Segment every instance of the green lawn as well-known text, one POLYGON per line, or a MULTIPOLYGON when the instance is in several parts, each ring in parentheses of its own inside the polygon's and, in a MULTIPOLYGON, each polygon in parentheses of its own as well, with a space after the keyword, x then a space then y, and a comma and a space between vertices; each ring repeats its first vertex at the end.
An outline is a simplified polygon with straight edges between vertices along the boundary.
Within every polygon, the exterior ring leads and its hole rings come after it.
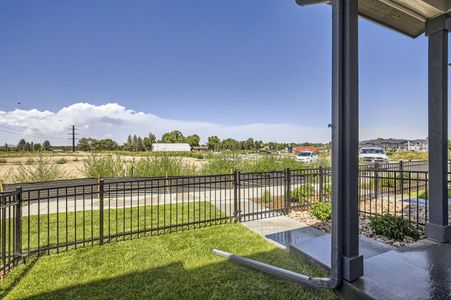
POLYGON ((317 276, 328 276, 323 272, 301 260, 297 256, 275 246, 239 224, 230 223, 211 227, 108 244, 101 246, 90 246, 67 252, 34 259, 12 271, 4 280, 0 281, 0 297, 7 299, 22 299, 26 298, 39 299, 331 299, 336 297, 330 290, 316 290, 290 283, 250 269, 210 253, 215 248, 257 259, 296 271, 317 276))
MULTIPOLYGON (((410 197, 415 198, 428 199, 428 195, 426 191, 427 190, 420 190, 418 191, 412 192, 410 193, 410 197)), ((448 189, 448 198, 451 198, 451 189, 448 189)))
MULTIPOLYGON (((104 236, 120 233, 154 228, 184 224, 195 221, 197 222, 224 217, 221 211, 207 201, 197 202, 147 206, 146 208, 140 207, 112 209, 104 211, 104 236)), ((69 242, 79 241, 94 238, 98 238, 100 230, 99 222, 100 210, 92 210, 94 211, 61 213, 44 214, 39 217, 36 214, 29 217, 24 217, 22 222, 23 226, 23 249, 28 251, 28 244, 31 250, 41 247, 69 242), (28 228, 30 228, 30 242, 28 243, 28 228)), ((180 230, 181 228, 167 229, 171 231, 180 230)), ((123 236, 118 239, 128 239, 131 237, 123 236)))

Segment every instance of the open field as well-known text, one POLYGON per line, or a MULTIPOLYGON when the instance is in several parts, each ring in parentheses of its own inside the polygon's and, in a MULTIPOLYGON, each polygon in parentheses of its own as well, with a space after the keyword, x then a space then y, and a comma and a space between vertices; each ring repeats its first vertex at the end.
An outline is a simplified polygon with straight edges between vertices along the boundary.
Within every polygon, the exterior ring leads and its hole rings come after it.
MULTIPOLYGON (((57 164, 59 169, 64 173, 64 179, 82 178, 86 177, 83 171, 83 162, 92 154, 85 152, 67 153, 43 152, 42 156, 51 163, 57 164), (64 163, 57 163, 64 160, 64 163)), ((1 152, 0 157, 2 161, 0 164, 0 180, 4 183, 14 183, 13 173, 17 172, 21 164, 25 166, 32 165, 31 161, 39 156, 29 153, 1 152)), ((194 166, 195 169, 201 169, 207 160, 188 156, 180 156, 177 153, 177 158, 181 160, 184 164, 194 166)), ((145 152, 141 153, 131 152, 124 153, 120 152, 121 157, 125 162, 129 162, 154 155, 149 155, 150 152, 145 152)), ((113 152, 103 152, 95 155, 102 156, 106 156, 117 155, 113 152)))
MULTIPOLYGON (((100 152, 96 153, 78 152, 74 153, 42 152, 38 154, 7 152, 2 152, 0 156, 0 182, 5 183, 17 183, 50 181, 64 179, 110 177, 139 177, 196 175, 229 174, 236 170, 244 172, 261 172, 287 169, 285 168, 299 169, 307 166, 296 161, 293 156, 274 154, 264 154, 248 153, 244 154, 214 153, 163 153, 141 152, 100 152)), ((323 165, 328 165, 328 161, 324 159, 313 165, 308 165, 308 167, 323 165)))
POLYGON ((327 276, 322 271, 285 250, 278 248, 239 224, 229 224, 219 226, 144 238, 78 249, 61 254, 32 258, 25 264, 12 271, 0 284, 0 297, 7 299, 31 298, 36 299, 213 299, 336 299, 335 295, 329 290, 316 290, 304 287, 266 275, 212 254, 212 249, 216 248, 266 262, 295 271, 316 276, 327 276))

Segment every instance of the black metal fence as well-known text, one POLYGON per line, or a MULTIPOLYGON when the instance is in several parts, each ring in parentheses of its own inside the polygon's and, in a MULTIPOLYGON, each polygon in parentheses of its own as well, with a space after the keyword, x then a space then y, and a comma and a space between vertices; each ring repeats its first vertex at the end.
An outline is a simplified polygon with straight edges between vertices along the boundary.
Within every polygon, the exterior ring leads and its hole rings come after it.
POLYGON ((15 266, 22 255, 21 244, 21 234, 17 234, 21 232, 21 213, 20 204, 21 190, 19 189, 13 192, 0 193, 0 228, 1 260, 0 271, 3 276, 14 266, 15 266))
MULTIPOLYGON (((86 245, 100 244, 148 235, 154 235, 235 221, 247 221, 286 214, 295 209, 303 209, 315 202, 331 201, 331 169, 317 168, 264 172, 224 174, 220 175, 156 178, 100 180, 96 182, 79 182, 73 185, 50 184, 46 187, 35 188, 32 184, 1 195, 1 231, 2 265, 0 270, 5 272, 22 256, 30 254, 40 254, 63 251, 86 245)), ((394 170, 377 166, 372 168, 365 166, 359 172, 360 213, 368 215, 395 214, 419 225, 427 223, 428 196, 428 172, 403 168, 394 170)))

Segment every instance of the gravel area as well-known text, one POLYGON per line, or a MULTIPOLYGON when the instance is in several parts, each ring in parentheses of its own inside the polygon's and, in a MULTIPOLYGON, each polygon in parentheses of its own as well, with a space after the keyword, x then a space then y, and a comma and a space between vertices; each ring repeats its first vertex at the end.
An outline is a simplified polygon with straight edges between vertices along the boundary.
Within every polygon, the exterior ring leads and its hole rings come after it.
MULTIPOLYGON (((397 247, 401 247, 407 244, 415 242, 415 240, 409 237, 405 237, 402 241, 398 241, 390 239, 384 236, 376 235, 369 226, 370 222, 369 217, 364 215, 360 214, 359 219, 359 233, 375 240, 397 247)), ((296 211, 291 211, 288 216, 305 224, 313 227, 328 233, 332 232, 331 231, 331 223, 329 220, 328 222, 322 221, 316 218, 309 213, 308 210, 298 210, 296 211)), ((424 234, 421 234, 420 239, 424 239, 425 238, 424 234)), ((422 226, 419 227, 420 231, 423 232, 422 226)))

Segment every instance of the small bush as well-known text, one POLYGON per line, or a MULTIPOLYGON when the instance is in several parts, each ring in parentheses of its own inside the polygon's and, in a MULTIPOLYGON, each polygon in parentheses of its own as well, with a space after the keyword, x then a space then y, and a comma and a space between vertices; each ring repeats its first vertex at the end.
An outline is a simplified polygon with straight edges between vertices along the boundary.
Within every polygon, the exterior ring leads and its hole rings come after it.
POLYGON ((196 153, 192 153, 192 157, 198 159, 205 159, 207 156, 207 154, 201 153, 194 152, 196 153))
POLYGON ((418 239, 420 235, 418 231, 409 221, 400 217, 388 214, 384 214, 386 215, 370 217, 370 227, 376 234, 385 236, 391 239, 402 240, 406 235, 414 239, 418 239))
POLYGON ((291 200, 294 201, 301 203, 302 203, 306 202, 306 200, 314 195, 314 188, 312 185, 308 184, 309 185, 305 185, 298 187, 291 191, 290 197, 291 195, 291 200))
POLYGON ((244 171, 242 170, 243 160, 239 156, 235 155, 225 155, 216 155, 207 161, 207 163, 203 166, 202 173, 207 175, 220 174, 229 174, 235 170, 239 170, 244 171))
POLYGON ((50 160, 46 159, 42 156, 39 156, 34 162, 32 166, 27 166, 20 164, 16 172, 12 173, 12 178, 15 182, 19 182, 23 183, 28 182, 41 182, 58 180, 63 179, 67 176, 64 171, 62 171, 58 165, 52 164, 50 160))
POLYGON ((310 209, 310 212, 313 216, 322 221, 327 221, 331 220, 332 216, 332 204, 329 202, 317 202, 312 205, 310 209))
POLYGON ((128 176, 137 177, 150 177, 157 176, 155 177, 166 176, 181 176, 196 175, 197 172, 195 167, 193 165, 185 163, 181 158, 178 158, 166 156, 156 156, 152 157, 148 157, 137 160, 134 160, 128 163, 128 176))
POLYGON ((120 177, 125 176, 124 165, 125 167, 125 162, 118 156, 98 156, 93 154, 83 161, 82 171, 86 177, 90 178, 107 177, 120 177))
POLYGON ((61 158, 57 160, 54 162, 57 164, 63 164, 67 163, 67 160, 65 158, 61 158))
POLYGON ((7 160, 3 158, 0 158, 0 163, 3 163, 1 164, 6 163, 7 163, 7 160))
POLYGON ((332 185, 328 184, 323 187, 323 197, 327 200, 331 200, 332 198, 332 185))
POLYGON ((34 159, 30 157, 31 158, 29 158, 25 161, 25 165, 33 165, 35 161, 34 160, 34 159))

